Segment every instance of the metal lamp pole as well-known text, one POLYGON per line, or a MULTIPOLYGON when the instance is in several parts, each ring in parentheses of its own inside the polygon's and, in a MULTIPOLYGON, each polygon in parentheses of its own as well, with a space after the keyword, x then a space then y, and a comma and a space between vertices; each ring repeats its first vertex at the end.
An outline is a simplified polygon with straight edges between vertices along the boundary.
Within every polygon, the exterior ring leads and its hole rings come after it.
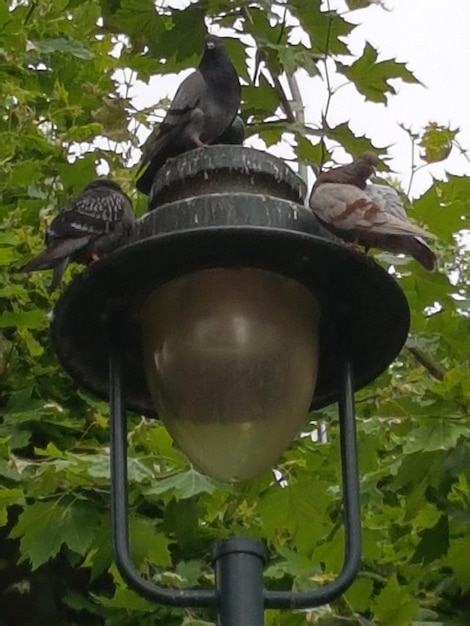
POLYGON ((127 584, 151 601, 175 606, 212 607, 218 611, 218 626, 262 626, 264 608, 307 608, 326 604, 344 592, 354 580, 360 565, 361 541, 359 483, 354 410, 354 391, 376 378, 398 354, 406 339, 409 326, 409 311, 406 299, 394 279, 374 261, 337 242, 301 204, 305 190, 295 174, 280 160, 262 152, 237 146, 217 146, 184 154, 157 175, 149 201, 151 211, 138 222, 130 243, 89 268, 70 284, 56 305, 51 329, 54 347, 63 366, 79 384, 110 401, 111 427, 111 478, 113 538, 116 563, 127 584), (345 535, 344 565, 334 581, 313 591, 299 592, 265 590, 263 583, 264 549, 260 541, 245 537, 228 538, 214 544, 212 559, 216 576, 216 589, 177 590, 162 588, 143 578, 134 567, 129 550, 127 484, 127 437, 126 408, 154 418, 155 413, 145 381, 140 321, 136 312, 151 292, 174 279, 200 269, 252 267, 294 279, 317 297, 321 306, 319 374, 311 409, 338 402, 339 412, 345 535))

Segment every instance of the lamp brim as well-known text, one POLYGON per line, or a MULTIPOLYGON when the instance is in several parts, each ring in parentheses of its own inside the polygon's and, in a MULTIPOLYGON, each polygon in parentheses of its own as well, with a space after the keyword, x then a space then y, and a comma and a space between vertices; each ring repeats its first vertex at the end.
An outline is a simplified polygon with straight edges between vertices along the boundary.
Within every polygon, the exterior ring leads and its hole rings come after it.
POLYGON ((397 281, 371 258, 344 245, 320 236, 288 229, 243 224, 238 226, 221 225, 181 229, 147 237, 121 248, 87 269, 70 283, 56 304, 51 329, 53 345, 63 367, 80 385, 102 398, 109 399, 109 327, 112 319, 115 340, 119 341, 124 363, 125 389, 125 403, 128 409, 152 417, 156 416, 147 387, 143 365, 143 354, 140 323, 140 307, 149 293, 170 280, 187 273, 214 267, 252 267, 279 273, 294 279, 305 286, 317 296, 321 307, 319 377, 311 408, 319 408, 337 401, 344 354, 351 357, 354 374, 354 389, 360 389, 381 374, 399 353, 407 337, 410 319, 408 303, 397 281))

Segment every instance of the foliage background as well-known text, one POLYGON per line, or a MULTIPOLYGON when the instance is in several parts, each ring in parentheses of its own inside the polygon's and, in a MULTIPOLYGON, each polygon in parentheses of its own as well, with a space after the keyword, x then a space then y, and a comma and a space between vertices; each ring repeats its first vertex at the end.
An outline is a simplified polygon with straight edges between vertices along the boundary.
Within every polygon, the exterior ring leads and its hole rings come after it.
MULTIPOLYGON (((107 406, 83 393, 59 368, 48 339, 49 314, 54 302, 47 292, 48 274, 21 275, 14 270, 41 247, 46 224, 67 199, 96 175, 97 167, 110 172, 134 198, 137 214, 145 211, 145 200, 133 191, 135 168, 128 167, 137 128, 147 120, 148 111, 136 111, 127 95, 131 81, 195 66, 200 53, 206 22, 238 31, 226 44, 245 84, 243 110, 250 134, 260 136, 269 147, 286 137, 300 162, 319 167, 339 145, 353 155, 372 147, 373 138, 356 137, 346 123, 330 128, 327 107, 314 127, 305 127, 288 90, 295 90, 294 72, 299 68, 328 82, 329 72, 340 72, 369 102, 383 102, 394 95, 394 80, 417 81, 402 63, 378 59, 376 50, 368 43, 360 57, 350 55, 347 39, 354 27, 345 15, 330 11, 318 0, 290 0, 276 5, 269 1, 199 0, 184 10, 156 8, 151 0, 0 0, 0 377, 0 625, 200 625, 214 623, 210 612, 155 607, 127 589, 112 562, 109 522, 109 468, 107 406), (247 69, 247 51, 255 42, 265 62, 259 85, 254 85, 247 69), (287 45, 297 24, 308 36, 311 45, 287 45)), ((414 262, 381 254, 378 259, 392 265, 412 307, 412 333, 406 348, 388 372, 358 395, 358 421, 363 503, 364 547, 362 571, 349 591, 333 605, 308 612, 267 612, 267 626, 306 624, 468 624, 470 620, 470 420, 468 256, 457 244, 459 231, 469 226, 470 179, 450 175, 445 182, 437 182, 410 207, 410 215, 436 233, 442 259, 440 272, 429 276, 414 262)), ((329 441, 318 445, 308 436, 297 439, 277 466, 290 486, 282 488, 269 472, 246 486, 228 487, 202 477, 190 467, 159 424, 134 416, 129 429, 133 557, 140 571, 161 584, 178 587, 211 585, 213 576, 207 559, 213 539, 239 533, 265 538, 271 554, 265 578, 269 587, 304 589, 330 581, 341 566, 342 538, 335 406, 311 416, 310 430, 314 433, 319 420, 327 420, 329 441)), ((431 124, 411 140, 429 163, 445 159, 457 139, 454 131, 431 124)), ((350 11, 367 6, 367 0, 348 0, 350 11)))

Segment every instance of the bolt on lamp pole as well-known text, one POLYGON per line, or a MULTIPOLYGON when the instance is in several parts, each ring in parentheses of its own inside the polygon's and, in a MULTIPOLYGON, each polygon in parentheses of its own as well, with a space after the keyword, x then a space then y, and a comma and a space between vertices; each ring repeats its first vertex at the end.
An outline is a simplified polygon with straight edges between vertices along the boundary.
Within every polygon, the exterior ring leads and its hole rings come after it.
POLYGON ((139 220, 130 243, 89 268, 70 284, 56 305, 51 331, 55 350, 64 368, 84 387, 111 401, 112 522, 115 557, 121 574, 131 587, 150 600, 175 606, 216 607, 219 626, 262 626, 264 608, 309 608, 329 602, 346 590, 359 570, 361 548, 359 485, 354 412, 354 392, 383 372, 404 344, 410 323, 407 301, 394 279, 372 260, 337 242, 301 204, 305 190, 296 176, 282 161, 270 155, 238 146, 217 146, 184 154, 158 174, 149 199, 151 211, 139 220), (143 578, 135 569, 129 551, 127 487, 127 441, 126 408, 154 418, 155 410, 197 467, 228 480, 247 478, 272 465, 305 422, 309 407, 315 409, 337 401, 339 406, 345 536, 344 566, 334 581, 312 592, 268 591, 263 586, 264 551, 261 543, 245 536, 218 541, 212 550, 217 588, 182 590, 162 588, 143 578), (241 444, 227 467, 223 466, 230 444, 241 441, 263 459, 261 466, 249 464, 241 444), (280 403, 285 407, 275 419, 264 408, 280 403), (279 386, 292 369, 296 374, 279 396, 279 386), (202 452, 191 447, 200 430, 202 452), (183 375, 188 362, 197 384, 183 375), (289 327, 295 327, 292 342, 282 337, 289 327))

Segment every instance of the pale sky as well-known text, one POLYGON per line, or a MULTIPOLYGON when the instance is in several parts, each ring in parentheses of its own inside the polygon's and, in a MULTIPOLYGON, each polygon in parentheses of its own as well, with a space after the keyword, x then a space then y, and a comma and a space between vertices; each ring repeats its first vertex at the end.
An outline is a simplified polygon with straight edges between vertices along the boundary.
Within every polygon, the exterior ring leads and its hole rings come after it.
MULTIPOLYGON (((360 53, 362 46, 361 37, 366 38, 381 52, 384 59, 394 57, 401 62, 405 62, 426 87, 400 83, 398 96, 390 97, 388 107, 361 103, 354 103, 352 117, 354 131, 365 131, 378 142, 395 144, 391 152, 395 158, 391 165, 405 176, 410 167, 409 144, 405 133, 397 127, 398 122, 418 131, 430 121, 461 128, 457 138, 464 149, 470 150, 470 83, 466 75, 466 68, 470 55, 469 27, 470 23, 470 3, 466 0, 386 0, 390 13, 376 6, 350 14, 352 22, 361 23, 352 39, 354 52, 360 53)), ((414 195, 431 184, 431 174, 442 179, 446 170, 456 174, 470 174, 470 164, 454 149, 445 164, 436 164, 417 174, 413 189, 414 195)), ((334 112, 340 120, 342 107, 340 104, 334 112)))
MULTIPOLYGON (((380 52, 379 60, 391 58, 407 63, 408 67, 426 87, 393 81, 399 95, 389 97, 387 106, 367 102, 351 87, 345 86, 334 96, 328 118, 330 125, 350 120, 353 131, 359 134, 367 134, 376 146, 391 145, 390 153, 393 158, 389 163, 407 189, 411 164, 411 145, 406 133, 398 127, 399 122, 419 132, 429 121, 460 128, 460 132, 457 138, 463 147, 470 150, 470 122, 469 118, 470 84, 466 76, 466 64, 470 54, 469 30, 470 24, 470 2, 466 0, 384 0, 388 10, 375 6, 349 13, 347 20, 360 24, 348 41, 353 54, 360 55, 366 38, 380 52)), ((436 163, 415 174, 411 195, 418 196, 432 183, 432 175, 443 179, 446 170, 456 174, 470 174, 470 163, 454 148, 446 164, 436 163)), ((134 92, 138 108, 153 105, 160 97, 173 96, 178 85, 186 74, 182 73, 177 77, 152 78, 150 87, 138 82, 134 92)), ((307 122, 315 123, 326 99, 325 85, 320 80, 300 77, 299 82, 305 99, 307 122)), ((346 8, 342 0, 330 0, 332 7, 346 8)), ((334 84, 344 84, 344 78, 340 77, 334 84)), ((173 4, 187 3, 183 0, 173 0, 173 4)))

